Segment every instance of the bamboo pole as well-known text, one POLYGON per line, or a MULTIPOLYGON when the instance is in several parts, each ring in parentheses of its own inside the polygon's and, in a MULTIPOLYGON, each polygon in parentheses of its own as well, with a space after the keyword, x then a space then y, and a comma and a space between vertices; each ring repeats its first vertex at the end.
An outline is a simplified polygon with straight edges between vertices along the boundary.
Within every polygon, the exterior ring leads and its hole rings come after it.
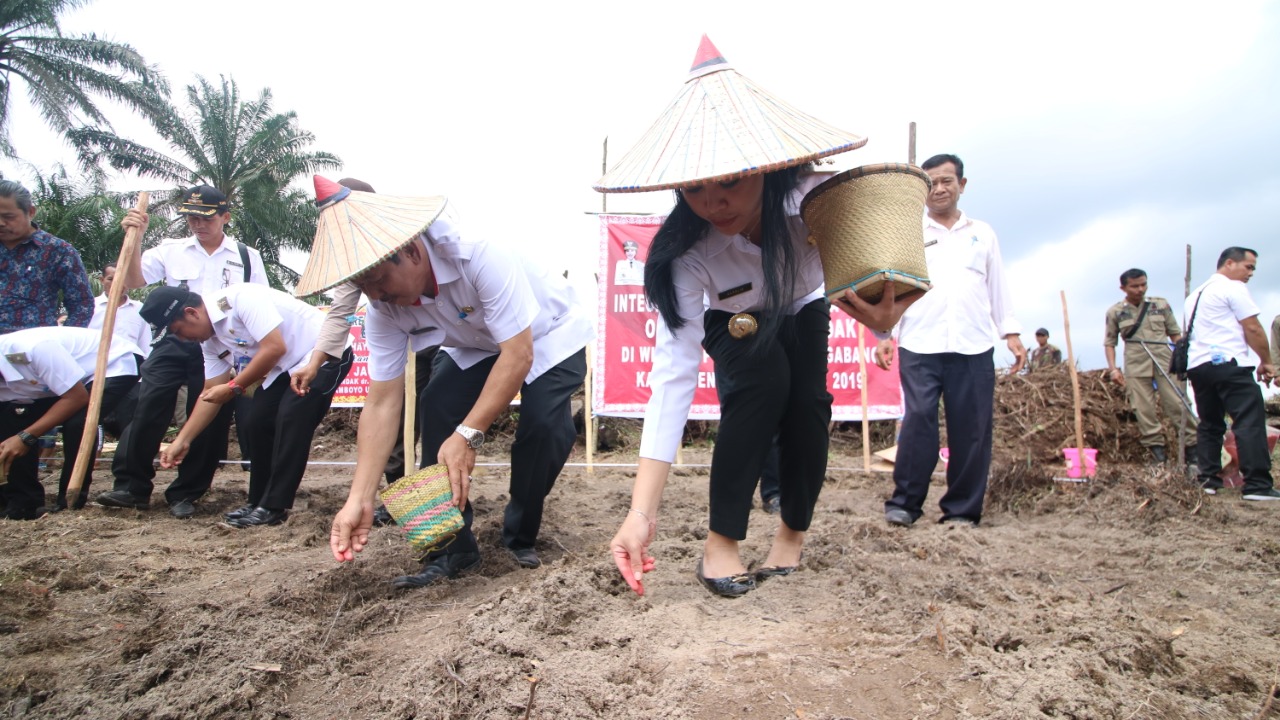
POLYGON ((864 330, 864 326, 859 322, 858 327, 859 386, 860 391, 861 413, 862 445, 864 471, 870 472, 871 466, 871 455, 869 435, 868 401, 867 390, 868 374, 866 358, 866 350, 864 330))
MULTIPOLYGON (((124 296, 126 289, 123 279, 140 247, 144 229, 132 227, 127 230, 117 261, 118 281, 112 283, 105 312, 95 370, 81 443, 67 487, 67 507, 74 507, 97 446, 98 426, 101 414, 101 403, 106 380, 105 376, 117 310, 124 296)), ((149 192, 140 192, 134 209, 145 213, 149 202, 149 192)))
POLYGON ((1064 332, 1067 350, 1067 360, 1072 386, 1074 413, 1075 436, 1081 479, 1085 478, 1087 467, 1083 435, 1082 404, 1079 380, 1074 359, 1071 337, 1068 309, 1065 290, 1060 291, 1064 321, 1064 332))
POLYGON ((916 123, 913 121, 909 123, 909 130, 908 163, 912 165, 916 165, 916 149, 917 127, 916 123))
POLYGON ((403 435, 402 443, 404 463, 404 473, 407 477, 415 472, 418 464, 416 455, 417 447, 414 437, 416 422, 417 401, 416 382, 416 355, 411 339, 407 344, 408 349, 405 370, 405 393, 403 435))

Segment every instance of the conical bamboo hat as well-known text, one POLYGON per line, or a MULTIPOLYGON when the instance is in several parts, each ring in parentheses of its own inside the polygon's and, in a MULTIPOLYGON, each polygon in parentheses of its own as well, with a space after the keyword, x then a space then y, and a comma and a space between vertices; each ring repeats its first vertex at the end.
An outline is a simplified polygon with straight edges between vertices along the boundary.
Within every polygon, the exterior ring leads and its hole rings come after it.
POLYGON ((639 192, 690 186, 781 169, 861 147, 868 141, 865 137, 834 128, 780 100, 733 69, 704 34, 688 79, 675 99, 633 148, 593 187, 599 192, 639 192))
POLYGON ((295 289, 295 295, 302 297, 324 291, 352 278, 385 260, 411 241, 434 222, 446 204, 445 196, 415 198, 390 196, 351 190, 318 175, 314 179, 318 206, 320 210, 316 233, 308 263, 295 289))

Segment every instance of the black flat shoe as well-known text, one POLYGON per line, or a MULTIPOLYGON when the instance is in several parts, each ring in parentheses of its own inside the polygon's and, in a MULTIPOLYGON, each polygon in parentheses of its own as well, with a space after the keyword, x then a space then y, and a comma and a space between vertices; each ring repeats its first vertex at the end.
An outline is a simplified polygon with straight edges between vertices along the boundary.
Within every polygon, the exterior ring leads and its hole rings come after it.
POLYGON ((467 552, 441 555, 424 563, 422 570, 418 574, 396 577, 391 582, 392 586, 399 589, 409 589, 425 587, 447 579, 453 579, 464 573, 478 568, 482 564, 481 555, 477 552, 467 552))
POLYGON ((247 504, 243 506, 235 509, 224 514, 224 520, 230 522, 244 517, 250 514, 256 509, 254 505, 247 504))
POLYGON ((393 517, 384 505, 380 505, 374 510, 372 523, 374 527, 394 526, 395 522, 393 517))
POLYGON ((245 528, 259 526, 272 526, 282 524, 288 517, 288 510, 275 510, 259 507, 248 514, 227 523, 232 526, 239 528, 245 528))
POLYGON ((755 579, 751 575, 746 574, 717 578, 708 578, 704 576, 703 567, 703 561, 700 559, 695 572, 696 577, 708 591, 715 595, 732 598, 744 595, 757 587, 755 579))
MULTIPOLYGON (((758 583, 770 578, 787 576, 797 571, 799 567, 799 563, 795 566, 767 566, 758 568, 754 572, 754 576, 758 583)), ((803 551, 800 556, 800 560, 803 561, 803 551)))

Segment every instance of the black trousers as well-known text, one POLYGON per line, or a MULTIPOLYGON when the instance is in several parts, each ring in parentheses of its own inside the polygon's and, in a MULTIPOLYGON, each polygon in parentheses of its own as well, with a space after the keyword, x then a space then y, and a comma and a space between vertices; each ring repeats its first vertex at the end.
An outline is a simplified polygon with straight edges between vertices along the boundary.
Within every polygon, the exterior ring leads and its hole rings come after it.
MULTIPOLYGON (((586 372, 584 348, 546 371, 532 382, 523 384, 520 391, 521 402, 515 439, 511 448, 510 500, 504 514, 502 543, 511 550, 534 547, 541 524, 545 501, 571 451, 577 436, 571 413, 571 395, 582 385, 586 372)), ((465 370, 461 369, 445 351, 436 355, 430 382, 421 396, 422 438, 422 468, 436 463, 440 447, 472 408, 491 372, 497 356, 490 357, 465 370)), ((428 560, 445 553, 479 552, 473 529, 473 509, 469 501, 463 511, 465 527, 450 545, 429 555, 428 560)))
POLYGON ((1260 388, 1254 378, 1254 367, 1242 367, 1233 362, 1216 365, 1206 363, 1190 369, 1187 374, 1194 392, 1200 422, 1197 433, 1197 463, 1200 482, 1213 481, 1222 469, 1221 452, 1226 428, 1225 417, 1231 417, 1240 469, 1244 479, 1243 494, 1264 493, 1272 488, 1271 460, 1267 445, 1264 402, 1260 388))
POLYGON ((710 480, 710 530, 734 540, 745 540, 753 493, 776 435, 780 466, 786 470, 778 488, 782 519, 791 530, 808 531, 826 473, 832 398, 827 389, 827 360, 830 317, 826 302, 820 299, 803 307, 796 315, 783 318, 773 341, 766 343, 757 334, 738 340, 728 333, 729 312, 710 310, 704 314, 704 348, 714 361, 721 412, 718 436, 713 453, 710 480))
POLYGON ((276 510, 291 509, 305 471, 315 431, 329 409, 333 396, 351 368, 353 355, 349 347, 339 360, 325 362, 310 385, 311 391, 300 397, 291 389, 289 373, 283 373, 268 387, 260 389, 254 394, 252 411, 249 415, 247 426, 240 429, 252 436, 248 498, 249 505, 276 510))
MULTIPOLYGON (((415 437, 413 441, 415 448, 421 435, 421 397, 431 377, 434 358, 440 346, 432 346, 415 353, 415 404, 415 437)), ((404 432, 404 416, 405 408, 402 407, 401 418, 397 434, 397 441, 387 462, 384 472, 388 485, 405 476, 404 432)))
MULTIPOLYGON (((63 465, 60 475, 56 506, 63 509, 68 506, 66 493, 80 447, 87 416, 87 407, 77 412, 65 421, 62 426, 63 444, 63 465)), ((100 417, 109 415, 137 384, 138 375, 108 377, 104 385, 100 408, 100 417)), ((82 508, 86 504, 92 479, 93 465, 97 455, 96 440, 95 450, 90 456, 90 461, 78 496, 74 503, 75 508, 82 508)), ((92 393, 93 382, 86 383, 86 388, 92 393)))
MULTIPOLYGON (((183 384, 188 385, 188 414, 194 408, 204 384, 203 358, 199 344, 168 336, 157 344, 141 368, 136 400, 131 416, 120 437, 112 468, 115 478, 114 489, 127 491, 136 497, 149 498, 154 488, 155 458, 172 419, 178 391, 183 384)), ((165 491, 166 501, 171 504, 184 500, 194 501, 204 494, 211 485, 219 460, 224 457, 229 435, 232 407, 228 404, 222 407, 214 421, 195 439, 185 460, 179 467, 177 477, 165 491)))
POLYGON ((947 490, 940 502, 943 520, 955 517, 980 522, 991 462, 995 373, 993 362, 994 349, 975 355, 952 353, 919 354, 899 348, 899 367, 905 405, 905 412, 898 444, 899 449, 894 467, 895 493, 885 505, 886 510, 896 508, 906 510, 915 519, 919 519, 928 492, 932 473, 937 463, 940 443, 938 421, 939 397, 945 402, 948 443, 950 454, 947 470, 947 490))
MULTIPOLYGON (((44 505, 44 491, 39 478, 39 448, 29 448, 27 453, 13 460, 9 469, 5 488, 6 506, 6 517, 13 519, 35 519, 38 509, 44 505)), ((38 399, 30 403, 0 402, 0 439, 7 439, 16 435, 44 415, 56 401, 56 397, 38 399)))

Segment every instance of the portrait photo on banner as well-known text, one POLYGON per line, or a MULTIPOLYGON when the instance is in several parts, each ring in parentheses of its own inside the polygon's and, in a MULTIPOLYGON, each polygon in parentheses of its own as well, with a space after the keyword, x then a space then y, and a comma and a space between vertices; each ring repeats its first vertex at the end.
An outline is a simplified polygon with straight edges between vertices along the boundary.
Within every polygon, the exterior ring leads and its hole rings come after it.
MULTIPOLYGON (((646 302, 643 285, 643 266, 651 243, 665 217, 650 215, 599 215, 597 334, 593 365, 592 411, 598 416, 641 417, 650 396, 649 378, 659 325, 658 312, 646 302)), ((872 359, 877 340, 869 330, 864 331, 862 353, 859 348, 858 323, 837 309, 832 308, 828 358, 828 388, 834 398, 832 419, 840 421, 862 420, 860 373, 864 361, 867 368, 867 416, 872 420, 901 418, 903 402, 896 361, 888 372, 877 367, 872 359)), ((713 362, 704 352, 699 368, 698 383, 689 418, 704 420, 719 419, 713 362)))

